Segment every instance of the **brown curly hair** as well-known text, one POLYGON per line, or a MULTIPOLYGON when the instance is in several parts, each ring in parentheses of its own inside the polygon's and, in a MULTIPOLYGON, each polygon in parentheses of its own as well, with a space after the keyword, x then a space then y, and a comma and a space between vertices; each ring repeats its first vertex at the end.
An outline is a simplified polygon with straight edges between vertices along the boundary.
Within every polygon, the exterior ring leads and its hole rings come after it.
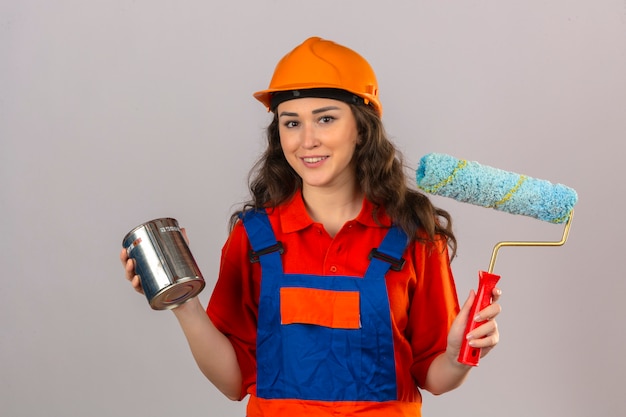
MULTIPOLYGON (((434 240, 437 235, 444 236, 451 249, 451 259, 455 256, 457 244, 452 228, 452 219, 447 211, 433 206, 429 198, 419 191, 408 186, 408 180, 402 155, 388 138, 381 119, 372 106, 349 104, 355 118, 360 140, 357 144, 353 160, 360 189, 368 200, 372 202, 377 209, 372 214, 376 220, 378 208, 383 207, 394 223, 400 227, 413 240, 434 240)), ((230 221, 230 228, 234 227, 241 212, 252 208, 273 208, 289 200, 302 186, 302 180, 287 162, 280 144, 278 117, 276 113, 266 131, 268 146, 250 171, 249 184, 252 199, 244 204, 243 208, 232 215, 230 221)))

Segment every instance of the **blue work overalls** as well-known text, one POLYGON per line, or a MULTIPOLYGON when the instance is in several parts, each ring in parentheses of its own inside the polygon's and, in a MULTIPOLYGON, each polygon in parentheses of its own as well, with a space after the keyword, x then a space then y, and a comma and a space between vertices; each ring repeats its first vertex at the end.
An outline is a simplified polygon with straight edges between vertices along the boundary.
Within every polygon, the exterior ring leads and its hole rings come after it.
MULTIPOLYGON (((268 399, 294 399, 328 401, 391 401, 397 399, 397 388, 392 330, 385 275, 390 268, 402 268, 402 255, 408 243, 407 235, 398 227, 392 226, 377 249, 373 249, 370 263, 364 277, 338 276, 322 276, 284 273, 281 258, 283 251, 281 243, 277 242, 266 213, 262 211, 249 211, 241 216, 252 248, 250 258, 252 262, 260 262, 262 270, 258 313, 257 348, 257 397, 268 399), (281 291, 294 288, 320 290, 341 295, 343 291, 358 296, 358 325, 344 328, 293 322, 284 325, 281 320, 281 291)), ((333 305, 319 305, 318 308, 333 308, 333 305)))

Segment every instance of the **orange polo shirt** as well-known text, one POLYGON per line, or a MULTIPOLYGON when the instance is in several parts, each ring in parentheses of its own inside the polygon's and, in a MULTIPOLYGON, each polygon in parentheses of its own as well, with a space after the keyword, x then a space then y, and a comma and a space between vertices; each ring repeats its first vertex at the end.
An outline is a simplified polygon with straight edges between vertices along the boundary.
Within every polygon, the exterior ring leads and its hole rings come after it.
MULTIPOLYGON (((385 276, 390 306, 398 392, 396 401, 378 403, 366 402, 328 402, 293 400, 267 400, 256 397, 256 327, 260 288, 261 270, 260 263, 249 263, 248 254, 251 248, 243 225, 240 221, 233 230, 223 248, 219 277, 206 310, 216 327, 228 337, 235 348, 243 378, 242 395, 250 394, 247 417, 288 415, 327 416, 420 416, 421 396, 418 387, 423 385, 432 360, 446 350, 448 330, 459 310, 459 306, 445 239, 441 238, 433 243, 412 242, 403 255, 406 263, 401 271, 389 271, 385 276)), ((388 231, 390 220, 383 210, 379 210, 377 223, 372 214, 375 206, 365 199, 359 216, 345 224, 335 237, 329 236, 321 224, 313 222, 308 215, 300 192, 291 200, 268 213, 277 241, 281 241, 285 249, 282 259, 285 274, 311 274, 323 276, 363 276, 369 264, 368 255, 372 249, 378 246, 388 231)))

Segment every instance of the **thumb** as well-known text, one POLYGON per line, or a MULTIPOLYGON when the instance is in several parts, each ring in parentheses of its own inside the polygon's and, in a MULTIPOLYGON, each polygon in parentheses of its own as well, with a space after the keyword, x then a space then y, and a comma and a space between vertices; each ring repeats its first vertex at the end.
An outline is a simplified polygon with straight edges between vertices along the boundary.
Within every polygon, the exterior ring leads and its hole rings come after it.
POLYGON ((469 317, 469 314, 476 295, 475 291, 471 290, 466 300, 460 310, 458 314, 451 327, 449 335, 449 343, 456 348, 460 349, 468 321, 474 319, 469 317))

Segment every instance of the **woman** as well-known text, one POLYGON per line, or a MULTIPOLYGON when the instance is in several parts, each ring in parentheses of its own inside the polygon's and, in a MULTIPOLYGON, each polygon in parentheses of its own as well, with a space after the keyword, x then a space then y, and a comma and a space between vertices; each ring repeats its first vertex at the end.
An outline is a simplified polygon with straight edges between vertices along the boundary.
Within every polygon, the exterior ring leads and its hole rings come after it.
MULTIPOLYGON (((231 217, 231 235, 223 248, 219 277, 206 311, 196 298, 173 310, 186 336, 200 370, 230 399, 239 400, 249 395, 247 416, 353 416, 420 416, 421 388, 440 395, 461 385, 471 369, 457 361, 467 319, 485 322, 469 334, 470 344, 481 349, 483 357, 499 340, 495 318, 501 309, 497 301, 471 319, 467 316, 474 297, 473 291, 460 310, 449 262, 448 248, 457 249, 449 214, 432 206, 427 196, 408 188, 400 156, 384 132, 375 74, 365 59, 348 48, 320 38, 309 38, 279 61, 269 88, 254 95, 275 115, 267 131, 268 146, 254 170, 251 185, 252 200, 231 217)), ((127 277, 139 292, 142 286, 124 249, 121 254, 127 277)), ((497 288, 493 295, 495 302, 501 294, 497 288)))

